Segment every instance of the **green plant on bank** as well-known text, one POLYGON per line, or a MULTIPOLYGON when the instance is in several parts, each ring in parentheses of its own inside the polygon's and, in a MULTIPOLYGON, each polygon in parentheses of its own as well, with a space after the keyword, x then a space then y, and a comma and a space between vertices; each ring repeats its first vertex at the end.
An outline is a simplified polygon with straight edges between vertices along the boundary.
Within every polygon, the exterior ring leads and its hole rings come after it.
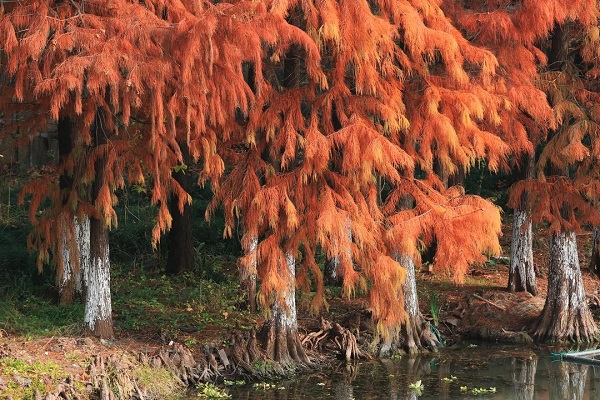
POLYGON ((439 295, 436 293, 432 293, 429 298, 430 302, 430 312, 433 319, 433 324, 437 327, 439 323, 439 313, 441 309, 441 305, 439 302, 439 295))
POLYGON ((197 389, 199 390, 198 397, 202 399, 220 399, 231 398, 231 396, 222 389, 212 383, 202 383, 197 385, 197 389))
POLYGON ((34 400, 36 391, 42 394, 54 389, 55 386, 68 377, 59 365, 51 361, 37 361, 32 363, 19 359, 11 357, 0 358, 0 374, 11 378, 4 390, 0 391, 0 398, 6 398, 30 400, 34 400))

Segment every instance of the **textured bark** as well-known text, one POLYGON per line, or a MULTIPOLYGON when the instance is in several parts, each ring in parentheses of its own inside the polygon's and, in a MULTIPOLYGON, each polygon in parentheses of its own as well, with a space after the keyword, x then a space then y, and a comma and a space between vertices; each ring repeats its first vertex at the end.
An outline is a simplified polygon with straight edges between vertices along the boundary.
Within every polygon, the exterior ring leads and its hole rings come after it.
POLYGON ((271 316, 265 323, 262 330, 262 334, 266 353, 269 358, 284 365, 301 364, 308 364, 310 361, 301 343, 298 331, 297 317, 295 295, 295 259, 291 254, 286 255, 287 266, 289 269, 290 279, 286 293, 283 294, 283 304, 280 304, 278 299, 271 307, 271 316))
POLYGON ((85 271, 89 269, 90 257, 90 222, 88 216, 83 216, 81 224, 76 216, 72 221, 72 236, 70 239, 68 233, 70 228, 66 225, 70 221, 62 221, 61 231, 62 243, 62 272, 59 277, 59 291, 61 304, 72 304, 77 295, 84 295, 84 281, 85 271))
POLYGON ((589 269, 593 272, 600 277, 600 252, 599 248, 600 240, 600 228, 594 226, 592 236, 592 248, 589 269))
POLYGON ((249 308, 252 313, 257 311, 256 295, 257 283, 257 256, 256 251, 258 243, 258 239, 254 237, 251 240, 250 246, 248 251, 251 258, 250 264, 249 268, 244 269, 241 273, 242 280, 242 284, 244 287, 247 294, 249 308))
POLYGON ((87 284, 86 277, 87 272, 91 267, 91 258, 90 251, 91 247, 90 238, 90 220, 88 216, 84 215, 80 223, 79 220, 75 221, 75 232, 79 254, 79 268, 80 268, 78 277, 75 287, 76 292, 81 294, 84 299, 87 293, 87 284))
MULTIPOLYGON (((166 272, 171 275, 177 274, 183 271, 194 271, 195 259, 193 240, 192 209, 189 203, 185 203, 182 212, 179 207, 179 199, 177 195, 173 193, 170 198, 169 209, 172 219, 172 224, 169 233, 169 248, 166 266, 166 272)), ((177 181, 186 192, 189 192, 189 178, 185 171, 182 169, 172 173, 173 178, 177 181)), ((181 146, 186 163, 190 163, 188 152, 186 146, 181 146)))
POLYGON ((416 283, 416 275, 414 259, 410 256, 402 255, 397 259, 406 269, 406 279, 403 286, 404 306, 406 312, 408 316, 407 322, 404 326, 405 344, 406 351, 410 354, 418 353, 424 349, 436 350, 440 344, 431 331, 429 324, 423 317, 420 311, 416 283))
POLYGON ((518 208, 514 210, 514 216, 512 232, 511 252, 508 287, 508 290, 513 293, 523 291, 530 293, 535 296, 538 292, 533 258, 532 239, 532 222, 529 214, 525 209, 518 208))
POLYGON ((407 314, 407 320, 403 325, 401 330, 403 338, 398 337, 398 334, 390 330, 388 337, 383 340, 378 351, 378 357, 388 357, 402 347, 410 354, 415 354, 422 351, 427 348, 434 351, 439 347, 440 343, 432 332, 428 321, 425 320, 419 309, 418 295, 416 285, 416 275, 414 259, 406 255, 398 255, 397 260, 406 270, 406 279, 403 287, 404 307, 407 314))
MULTIPOLYGON (((520 200, 520 205, 514 211, 514 217, 512 231, 510 264, 509 273, 508 290, 513 293, 523 291, 530 293, 534 296, 538 294, 535 266, 533 261, 532 236, 532 224, 531 215, 527 207, 528 195, 525 191, 520 200)), ((527 153, 524 157, 524 166, 521 179, 528 180, 535 178, 535 156, 527 153)))
POLYGON ((58 269, 57 274, 60 303, 64 305, 69 305, 73 303, 75 298, 75 290, 76 280, 79 273, 79 267, 73 259, 77 254, 77 250, 73 248, 72 244, 74 227, 67 226, 72 222, 65 217, 60 219, 61 243, 61 255, 60 253, 62 268, 58 269), (68 233, 71 229, 71 235, 68 233))
POLYGON ((529 358, 512 358, 512 365, 513 393, 512 398, 516 400, 534 400, 535 375, 537 370, 537 356, 534 355, 529 358))
POLYGON ((586 342, 595 340, 598 334, 598 330, 588 306, 583 285, 578 256, 575 233, 571 232, 558 232, 553 234, 551 239, 547 298, 543 309, 532 329, 532 337, 539 341, 559 342, 566 341, 586 342))
POLYGON ((324 277, 326 285, 331 286, 339 285, 340 281, 338 273, 338 269, 340 262, 339 257, 333 257, 326 262, 324 270, 324 277))
POLYGON ((91 264, 86 274, 86 281, 87 285, 84 322, 88 334, 105 339, 113 339, 113 333, 110 284, 110 270, 109 251, 108 230, 102 221, 93 218, 90 222, 90 252, 91 264))
MULTIPOLYGON (((75 289, 80 269, 77 260, 77 246, 73 243, 75 239, 75 226, 69 225, 76 222, 63 217, 59 222, 60 226, 60 263, 56 269, 60 303, 68 305, 73 303, 75 296, 75 289)), ((63 164, 72 151, 73 145, 73 126, 71 120, 66 118, 61 118, 57 124, 59 157, 59 163, 63 164)), ((63 173, 59 178, 59 187, 61 191, 62 204, 65 205, 72 187, 73 177, 67 173, 63 173)))
MULTIPOLYGON (((84 320, 86 332, 91 335, 105 339, 113 339, 113 330, 110 285, 109 235, 108 227, 100 218, 90 218, 90 267, 87 271, 85 279, 87 285, 84 320)), ((104 180, 104 169, 106 165, 104 158, 100 158, 95 163, 95 177, 92 186, 92 199, 95 203, 104 180)), ((102 124, 96 123, 93 130, 95 146, 99 146, 107 143, 106 133, 101 128, 102 124)), ((103 118, 100 114, 97 118, 103 118)))

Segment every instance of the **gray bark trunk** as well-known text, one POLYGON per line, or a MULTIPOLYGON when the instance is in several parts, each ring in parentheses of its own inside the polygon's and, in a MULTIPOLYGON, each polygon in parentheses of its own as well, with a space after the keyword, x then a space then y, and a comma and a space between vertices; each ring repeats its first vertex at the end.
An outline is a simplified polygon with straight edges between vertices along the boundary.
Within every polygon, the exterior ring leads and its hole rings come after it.
POLYGON ((257 311, 256 297, 257 283, 257 252, 258 240, 256 237, 252 237, 247 252, 251 259, 248 266, 247 266, 240 271, 242 285, 245 289, 247 293, 249 308, 252 313, 257 311))
POLYGON ((518 208, 514 210, 514 216, 512 232, 511 251, 508 290, 511 292, 525 291, 530 293, 534 296, 538 294, 534 264, 533 260, 532 239, 532 223, 529 213, 524 209, 518 208))
POLYGON ((295 257, 288 253, 286 255, 286 263, 290 278, 288 282, 287 290, 281 296, 276 298, 275 302, 271 307, 271 317, 265 323, 263 330, 266 336, 265 346, 267 355, 273 360, 280 363, 285 364, 301 363, 306 364, 310 362, 302 346, 298 332, 297 313, 295 295, 295 257))
POLYGON ((405 255, 400 255, 397 260, 406 268, 406 279, 403 286, 404 306, 405 310, 408 315, 408 319, 405 326, 406 344, 407 349, 410 354, 418 352, 421 347, 420 338, 420 328, 423 322, 423 318, 418 306, 418 297, 416 285, 416 279, 415 266, 413 258, 405 255))
POLYGON ((87 269, 89 269, 90 255, 90 224, 89 219, 85 215, 80 223, 77 217, 73 217, 73 224, 72 237, 69 237, 69 228, 67 225, 68 221, 61 221, 62 241, 61 245, 62 271, 59 275, 59 291, 61 304, 72 304, 76 295, 82 295, 84 287, 83 278, 87 269))
POLYGON ((583 285, 577 250, 576 237, 573 232, 558 232, 553 234, 551 239, 548 282, 548 290, 545 304, 541 314, 532 329, 532 337, 540 341, 560 342, 565 341, 587 342, 595 340, 598 334, 598 330, 588 306, 583 285))
MULTIPOLYGON (((427 347, 432 350, 436 350, 441 345, 430 329, 429 322, 425 321, 419 309, 418 295, 416 285, 416 273, 414 260, 411 256, 403 255, 396 255, 396 259, 406 270, 406 279, 403 287, 404 307, 407 314, 407 321, 403 324, 404 348, 410 354, 415 354, 427 347)), ((378 357, 388 357, 400 348, 397 344, 398 336, 398 331, 390 330, 388 337, 382 341, 381 345, 378 351, 378 357)))
MULTIPOLYGON (((87 271, 84 282, 87 284, 84 322, 87 333, 103 339, 113 339, 113 329, 110 284, 109 233, 108 227, 99 217, 92 217, 90 221, 90 267, 87 271)), ((91 193, 91 199, 95 204, 105 178, 106 161, 103 157, 95 161, 95 175, 91 193)), ((94 125, 92 129, 95 147, 106 144, 108 140, 107 133, 102 129, 103 112, 98 111, 94 125)))
POLYGON ((105 339, 113 339, 113 333, 112 314, 110 284, 110 268, 109 253, 108 230, 103 224, 103 222, 96 219, 91 220, 90 238, 91 245, 90 254, 91 262, 90 267, 87 271, 85 279, 87 285, 86 296, 84 321, 87 332, 92 335, 105 339))
POLYGON ((88 216, 84 215, 81 222, 75 221, 75 233, 77 241, 79 253, 79 265, 80 269, 78 277, 76 280, 76 292, 81 294, 85 297, 86 293, 87 283, 85 279, 87 271, 90 267, 91 260, 90 255, 90 250, 91 246, 90 241, 90 220, 88 216))
MULTIPOLYGON (((514 211, 514 218, 512 230, 511 253, 509 274, 508 289, 511 293, 525 291, 535 296, 538 292, 536 280, 536 272, 533 260, 532 239, 532 226, 531 215, 528 204, 528 193, 524 192, 520 200, 520 205, 514 211)), ((535 176, 535 158, 533 154, 523 154, 523 160, 522 179, 527 180, 532 180, 535 176)))

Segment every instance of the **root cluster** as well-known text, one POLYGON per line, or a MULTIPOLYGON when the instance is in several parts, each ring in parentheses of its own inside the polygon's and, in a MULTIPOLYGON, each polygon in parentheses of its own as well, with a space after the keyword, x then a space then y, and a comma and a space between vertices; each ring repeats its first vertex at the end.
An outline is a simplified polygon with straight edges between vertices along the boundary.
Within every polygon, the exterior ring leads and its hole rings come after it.
POLYGON ((358 344, 357 337, 353 333, 336 322, 331 322, 321 317, 320 330, 309 333, 303 337, 301 343, 310 349, 317 349, 322 352, 333 347, 337 353, 348 361, 355 359, 370 359, 370 355, 363 351, 358 344))

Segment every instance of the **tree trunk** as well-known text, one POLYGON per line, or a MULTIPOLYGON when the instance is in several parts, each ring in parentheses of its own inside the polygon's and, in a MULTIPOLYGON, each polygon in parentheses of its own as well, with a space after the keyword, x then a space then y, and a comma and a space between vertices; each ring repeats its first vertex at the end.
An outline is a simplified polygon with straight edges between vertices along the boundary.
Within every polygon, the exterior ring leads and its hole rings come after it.
MULTIPOLYGON (((85 279, 87 285, 84 322, 87 333, 103 339, 110 339, 114 337, 113 330, 110 285, 109 233, 107 225, 100 218, 90 218, 90 267, 87 271, 85 279)), ((105 159, 101 158, 95 162, 95 177, 92 186, 92 199, 95 204, 104 181, 104 169, 106 165, 105 159)), ((95 123, 93 128, 94 144, 98 146, 107 143, 107 134, 102 128, 103 124, 95 123)), ((102 115, 96 117, 101 120, 102 115)))
POLYGON ((271 308, 271 315, 263 327, 263 335, 267 357, 284 365, 303 364, 308 364, 310 361, 303 348, 299 337, 298 330, 295 295, 295 259, 289 252, 286 256, 286 261, 290 276, 286 293, 283 294, 283 304, 280 304, 280 297, 276 298, 275 302, 271 308))
POLYGON ((523 208, 518 208, 514 210, 514 217, 512 230, 511 251, 508 289, 511 293, 523 291, 530 293, 535 296, 538 294, 533 258, 532 241, 532 223, 530 214, 523 208))
POLYGON ((90 220, 88 216, 84 215, 81 222, 76 218, 75 223, 75 232, 79 254, 79 273, 77 278, 75 287, 76 293, 81 294, 83 299, 85 299, 87 292, 87 272, 91 267, 91 256, 90 252, 91 247, 90 238, 90 220))
POLYGON ((600 253, 599 249, 600 237, 600 227, 594 227, 593 229, 591 257, 589 267, 590 271, 594 272, 598 276, 600 277, 600 253))
POLYGON ((416 273, 414 260, 411 256, 401 255, 398 261, 407 269, 406 280, 403 286, 404 305, 408 318, 404 327, 405 341, 405 346, 408 353, 413 354, 423 350, 425 348, 434 351, 441 345, 437 338, 433 333, 429 322, 424 319, 419 309, 419 304, 416 283, 416 273))
POLYGON ((83 279, 85 272, 89 268, 90 254, 90 222, 86 215, 80 224, 77 217, 73 217, 72 237, 69 238, 67 220, 62 221, 61 231, 62 243, 62 272, 59 276, 59 285, 60 303, 65 305, 72 304, 77 295, 82 295, 84 291, 84 284, 83 279), (72 259, 75 256, 77 260, 72 259))
POLYGON ((249 308, 252 313, 257 311, 256 295, 257 285, 257 253, 258 239, 252 236, 248 252, 251 258, 250 264, 248 268, 245 268, 241 271, 242 285, 245 289, 248 299, 249 308))
MULTIPOLYGON (((169 248, 166 268, 166 272, 171 275, 175 275, 183 271, 193 271, 195 264, 195 258, 193 242, 192 212, 191 205, 186 202, 183 208, 183 213, 178 206, 179 200, 177 195, 173 193, 170 198, 169 209, 172 219, 172 224, 169 233, 169 248)), ((187 192, 189 192, 189 178, 184 169, 177 171, 173 171, 172 176, 181 186, 187 192)), ((181 146, 185 163, 190 163, 187 146, 181 146)))
POLYGON ((326 285, 330 286, 334 286, 338 285, 340 281, 338 273, 339 263, 340 265, 340 260, 338 257, 334 257, 330 259, 325 263, 324 273, 324 277, 326 285))
MULTIPOLYGON (((531 216, 527 204, 527 193, 523 193, 520 202, 520 206, 514 210, 514 217, 512 230, 511 249, 508 289, 511 293, 523 291, 530 293, 534 296, 538 294, 535 266, 533 261, 532 238, 532 225, 531 216)), ((527 180, 535 178, 535 160, 534 155, 526 154, 524 157, 523 179, 527 180)))
MULTIPOLYGON (((60 302, 62 304, 68 305, 73 303, 76 293, 76 288, 80 279, 80 268, 78 260, 77 225, 76 218, 72 219, 63 216, 59 222, 60 236, 61 240, 59 253, 61 258, 56 270, 60 302)), ((58 122, 57 127, 57 131, 59 154, 59 163, 62 165, 71 153, 73 148, 73 125, 71 120, 67 118, 61 118, 58 122)), ((59 186, 61 193, 62 204, 66 206, 72 188, 73 178, 67 171, 64 171, 59 178, 59 186)))
POLYGON ((110 270, 109 251, 108 230, 104 223, 96 218, 92 218, 90 222, 90 249, 91 265, 87 272, 86 277, 87 288, 86 293, 85 316, 85 325, 87 333, 103 339, 112 339, 114 335, 113 331, 111 301, 110 284, 110 270))
MULTIPOLYGON (((403 339, 403 348, 410 354, 415 354, 427 348, 434 351, 441 345, 432 331, 428 321, 425 320, 419 309, 418 295, 416 285, 416 275, 414 259, 410 256, 404 255, 398 255, 397 260, 406 270, 406 279, 403 287, 404 307, 407 314, 407 319, 403 325, 402 329, 403 339)), ((401 347, 395 343, 399 338, 390 329, 390 334, 381 344, 378 354, 379 357, 388 357, 401 347)))
POLYGON ((545 304, 541 314, 532 328, 532 337, 537 340, 555 342, 567 341, 586 342, 595 340, 598 333, 598 330, 588 306, 583 285, 577 250, 576 237, 574 232, 558 232, 553 234, 551 239, 548 281, 548 290, 545 304))
POLYGON ((410 355, 419 351, 422 347, 420 340, 421 332, 421 327, 424 321, 421 313, 419 309, 417 289, 416 288, 416 281, 415 266, 413 258, 405 255, 400 255, 397 260, 406 268, 406 279, 403 286, 404 306, 406 312, 408 316, 405 326, 405 331, 406 349, 410 355))

